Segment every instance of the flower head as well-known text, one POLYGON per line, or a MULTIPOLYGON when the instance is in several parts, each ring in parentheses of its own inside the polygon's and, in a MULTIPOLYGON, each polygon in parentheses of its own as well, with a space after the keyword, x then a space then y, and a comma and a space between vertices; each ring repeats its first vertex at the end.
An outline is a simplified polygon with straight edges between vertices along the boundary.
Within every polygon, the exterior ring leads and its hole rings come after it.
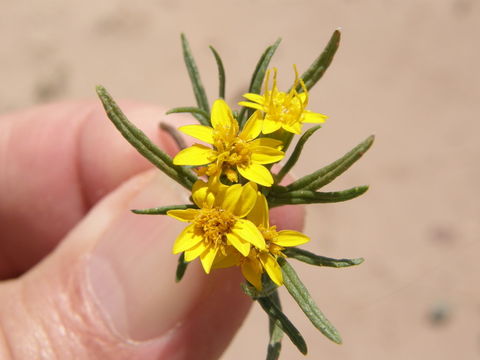
POLYGON ((262 132, 265 134, 270 134, 282 128, 290 133, 300 134, 302 130, 302 123, 323 123, 327 117, 322 114, 312 112, 306 109, 308 102, 308 91, 302 79, 299 78, 297 69, 294 65, 295 76, 295 80, 291 90, 287 93, 279 91, 277 87, 277 69, 273 69, 273 84, 270 90, 270 69, 266 74, 264 95, 249 93, 243 95, 248 101, 241 101, 239 105, 255 109, 263 114, 263 119, 262 132), (296 89, 300 85, 303 91, 299 93, 296 89))
POLYGON ((185 261, 191 261, 200 256, 202 265, 206 273, 209 273, 217 254, 228 255, 229 251, 233 248, 244 256, 248 256, 252 246, 263 250, 266 245, 261 232, 251 221, 245 218, 255 205, 257 198, 257 185, 251 182, 243 186, 239 184, 228 186, 221 184, 217 178, 211 177, 208 184, 200 180, 195 183, 192 190, 192 199, 199 209, 169 210, 166 214, 178 220, 190 223, 177 238, 173 247, 174 255, 185 251, 185 261))
POLYGON ((200 144, 196 144, 179 152, 174 159, 174 165, 190 165, 194 166, 209 165, 199 171, 201 175, 216 176, 225 174, 230 181, 238 182, 237 170, 244 178, 264 186, 272 186, 273 178, 270 172, 264 165, 280 161, 285 156, 281 149, 281 141, 267 138, 257 138, 261 132, 261 122, 257 119, 258 114, 254 114, 246 123, 244 127, 240 132, 237 120, 233 117, 231 110, 224 100, 219 99, 213 103, 211 118, 212 127, 200 125, 189 125, 178 128, 183 132, 211 145, 211 148, 200 144))

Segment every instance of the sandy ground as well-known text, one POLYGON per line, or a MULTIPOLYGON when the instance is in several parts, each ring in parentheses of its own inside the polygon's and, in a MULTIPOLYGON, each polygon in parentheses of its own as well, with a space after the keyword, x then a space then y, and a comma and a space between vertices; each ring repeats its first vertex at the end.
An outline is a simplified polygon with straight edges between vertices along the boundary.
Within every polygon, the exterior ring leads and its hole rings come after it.
MULTIPOLYGON (((170 107, 194 104, 180 52, 179 32, 187 33, 209 92, 216 93, 216 68, 207 46, 212 43, 222 55, 227 68, 228 98, 233 102, 243 92, 260 52, 279 36, 284 39, 275 59, 285 87, 292 80, 291 63, 303 70, 321 50, 335 27, 343 28, 343 42, 332 67, 311 94, 311 108, 329 115, 329 121, 308 146, 303 162, 294 169, 299 176, 334 160, 373 132, 378 137, 373 149, 349 172, 329 186, 329 190, 370 183, 372 189, 361 198, 348 203, 311 206, 305 232, 314 239, 307 248, 330 257, 366 257, 366 262, 356 269, 313 269, 300 264, 296 267, 320 306, 341 332, 345 343, 340 347, 329 342, 313 329, 284 292, 285 311, 295 320, 310 346, 309 359, 480 359, 480 290, 478 286, 480 242, 479 168, 480 58, 480 4, 474 0, 374 1, 325 1, 287 0, 201 1, 147 0, 136 6, 130 1, 41 1, 2 2, 0 17, 0 112, 4 112, 51 100, 94 97, 93 85, 103 83, 117 98, 131 98, 160 104, 170 107)), ((267 321, 259 309, 253 310, 223 360, 264 358, 267 321)), ((303 359, 292 345, 285 341, 283 359, 303 359)))

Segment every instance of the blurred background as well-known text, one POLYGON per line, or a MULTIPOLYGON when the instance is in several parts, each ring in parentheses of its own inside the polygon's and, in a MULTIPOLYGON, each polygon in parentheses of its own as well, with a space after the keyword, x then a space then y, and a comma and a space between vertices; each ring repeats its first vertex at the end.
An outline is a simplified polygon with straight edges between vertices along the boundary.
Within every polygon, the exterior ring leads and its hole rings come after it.
MULTIPOLYGON (((364 265, 343 269, 312 268, 296 262, 295 266, 322 310, 343 335, 343 346, 331 343, 312 327, 284 290, 282 294, 287 315, 296 323, 310 345, 308 359, 332 358, 341 359, 480 359, 480 241, 479 168, 480 58, 480 2, 472 0, 377 1, 357 0, 278 0, 208 1, 146 0, 135 4, 131 1, 1 1, 0 23, 0 109, 2 113, 41 103, 66 99, 95 98, 94 85, 103 84, 116 98, 133 99, 173 107, 195 104, 181 55, 179 32, 187 35, 212 102, 217 93, 217 72, 208 45, 214 45, 223 57, 227 73, 227 98, 233 105, 244 93, 261 52, 279 37, 283 39, 272 64, 279 68, 280 87, 286 89, 293 80, 292 63, 302 72, 321 51, 335 28, 342 27, 342 42, 333 64, 311 93, 311 109, 329 115, 328 121, 308 144, 301 162, 293 170, 299 177, 336 159, 369 135, 376 134, 375 146, 349 171, 327 187, 337 189, 370 183, 370 192, 352 202, 310 206, 304 231, 313 239, 306 248, 329 257, 365 257, 364 265)), ((266 350, 267 320, 256 305, 222 360, 263 358, 266 350)), ((304 359, 286 338, 282 359, 304 359)))

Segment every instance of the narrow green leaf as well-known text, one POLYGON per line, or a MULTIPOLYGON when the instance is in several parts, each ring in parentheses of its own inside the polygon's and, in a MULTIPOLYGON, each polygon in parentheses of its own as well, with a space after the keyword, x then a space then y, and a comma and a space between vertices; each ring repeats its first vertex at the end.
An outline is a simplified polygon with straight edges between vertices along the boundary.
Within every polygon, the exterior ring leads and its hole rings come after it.
POLYGON ((341 344, 342 340, 338 332, 335 328, 323 314, 319 309, 311 297, 308 291, 298 277, 295 271, 285 259, 279 257, 278 261, 282 269, 284 284, 288 291, 315 327, 320 331, 328 338, 337 344, 341 344))
POLYGON ((372 146, 375 137, 372 135, 347 153, 341 158, 328 165, 323 168, 303 177, 288 185, 285 190, 290 191, 301 189, 312 190, 317 190, 333 181, 337 177, 343 173, 362 157, 362 155, 372 146))
MULTIPOLYGON (((272 58, 281 41, 280 37, 275 43, 267 48, 262 55, 259 60, 253 73, 249 88, 249 93, 260 94, 261 87, 264 80, 265 74, 272 58)), ((244 106, 240 112, 238 120, 239 120, 241 129, 252 112, 245 107, 244 106)))
POLYGON ((166 114, 179 113, 189 113, 195 117, 202 125, 207 126, 211 126, 208 113, 201 109, 196 107, 178 107, 170 110, 166 112, 166 114))
POLYGON ((181 39, 184 59, 191 81, 194 93, 197 103, 198 107, 205 111, 208 115, 210 112, 209 105, 206 93, 199 75, 198 69, 190 49, 190 47, 185 35, 182 32, 181 39))
POLYGON ((211 46, 209 47, 213 54, 215 58, 217 65, 219 77, 219 98, 225 99, 225 84, 226 80, 224 66, 221 58, 217 51, 211 46))
POLYGON ((278 307, 267 297, 262 297, 257 299, 262 308, 267 314, 281 329, 290 339, 300 352, 305 355, 307 352, 307 346, 303 338, 298 330, 278 307))
MULTIPOLYGON (((301 77, 304 81, 306 88, 309 90, 318 82, 325 72, 331 63, 340 43, 341 33, 337 28, 332 35, 328 43, 323 51, 315 60, 307 70, 303 73, 301 77)), ((300 92, 302 89, 301 85, 299 85, 296 90, 300 92)))
POLYGON ((172 158, 162 151, 154 144, 150 140, 144 133, 129 121, 104 87, 98 85, 96 90, 99 97, 109 118, 127 141, 141 154, 154 165, 167 175, 182 185, 189 190, 197 179, 196 175, 192 172, 180 166, 174 165, 172 158))
POLYGON ((312 265, 330 267, 340 268, 353 266, 358 265, 364 262, 364 258, 344 259, 338 259, 330 258, 314 254, 308 251, 298 248, 294 247, 285 248, 282 252, 288 257, 295 259, 312 265))
MULTIPOLYGON (((283 338, 284 333, 281 327, 280 321, 269 316, 269 342, 267 350, 267 356, 266 360, 278 360, 280 355, 281 349, 281 342, 283 338)), ((278 291, 276 291, 270 295, 269 298, 273 304, 277 306, 282 312, 282 309, 278 293, 278 291)))
POLYGON ((177 283, 181 281, 184 275, 186 270, 189 263, 185 261, 184 254, 183 252, 179 257, 176 272, 176 281, 177 283))
POLYGON ((280 37, 274 44, 267 48, 267 49, 259 61, 253 74, 249 89, 249 92, 252 93, 259 94, 264 80, 265 74, 272 58, 281 41, 280 37))
POLYGON ((270 193, 268 197, 268 202, 270 207, 274 207, 283 205, 296 204, 330 203, 346 201, 360 196, 368 190, 368 186, 360 186, 341 191, 335 192, 317 192, 310 190, 298 190, 290 192, 275 194, 270 193))
POLYGON ((184 150, 187 146, 184 139, 176 128, 164 122, 160 122, 159 126, 161 130, 162 130, 169 134, 174 141, 177 146, 179 150, 184 150))
POLYGON ((144 209, 135 209, 131 210, 132 212, 136 214, 147 215, 166 215, 166 213, 170 210, 179 210, 192 209, 199 208, 195 205, 191 204, 187 204, 183 205, 174 205, 158 207, 154 208, 144 209))
POLYGON ((276 183, 280 183, 283 179, 286 174, 291 170, 298 160, 306 142, 310 137, 314 133, 322 127, 319 125, 309 129, 301 136, 296 145, 291 155, 286 163, 278 173, 276 176, 276 183))

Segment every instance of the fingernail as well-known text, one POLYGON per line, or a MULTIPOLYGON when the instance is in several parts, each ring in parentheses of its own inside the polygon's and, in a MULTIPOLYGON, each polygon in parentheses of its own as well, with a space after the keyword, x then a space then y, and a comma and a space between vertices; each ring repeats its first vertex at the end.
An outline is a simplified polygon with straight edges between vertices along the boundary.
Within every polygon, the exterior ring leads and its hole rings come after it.
POLYGON ((186 225, 163 215, 139 215, 131 213, 129 209, 138 209, 177 204, 188 203, 187 193, 164 175, 155 175, 131 200, 127 206, 116 219, 109 223, 108 228, 103 231, 89 259, 87 270, 87 274, 94 297, 99 307, 103 312, 107 321, 118 335, 131 340, 142 341, 159 337, 174 327, 190 311, 194 301, 199 295, 206 277, 195 263, 190 265, 184 278, 180 284, 175 283, 175 272, 178 258, 172 254, 173 242, 186 225))

